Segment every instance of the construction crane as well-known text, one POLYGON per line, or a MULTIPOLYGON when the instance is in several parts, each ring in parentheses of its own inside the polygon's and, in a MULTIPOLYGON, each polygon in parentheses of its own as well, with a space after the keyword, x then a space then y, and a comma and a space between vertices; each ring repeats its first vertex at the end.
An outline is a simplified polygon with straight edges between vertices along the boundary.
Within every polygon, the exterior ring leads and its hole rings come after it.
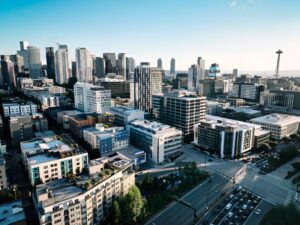
POLYGON ((280 50, 276 51, 277 56, 278 55, 277 59, 277 63, 276 68, 275 77, 278 78, 279 74, 279 70, 280 60, 280 56, 283 52, 283 51, 279 49, 280 50))

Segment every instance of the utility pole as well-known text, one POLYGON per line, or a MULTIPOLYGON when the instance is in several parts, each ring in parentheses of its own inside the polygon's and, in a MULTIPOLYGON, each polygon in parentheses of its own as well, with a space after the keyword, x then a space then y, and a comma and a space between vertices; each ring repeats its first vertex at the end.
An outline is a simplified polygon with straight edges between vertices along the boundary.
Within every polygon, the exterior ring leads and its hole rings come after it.
POLYGON ((279 49, 280 50, 276 51, 277 56, 278 55, 277 59, 277 63, 276 68, 275 77, 278 78, 279 74, 279 70, 280 60, 280 56, 283 52, 283 51, 279 49))

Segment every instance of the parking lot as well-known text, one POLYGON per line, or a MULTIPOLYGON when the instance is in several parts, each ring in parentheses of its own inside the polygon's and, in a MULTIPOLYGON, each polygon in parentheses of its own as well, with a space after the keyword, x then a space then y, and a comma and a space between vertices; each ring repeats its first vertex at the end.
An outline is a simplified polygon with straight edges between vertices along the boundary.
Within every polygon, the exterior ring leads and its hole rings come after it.
POLYGON ((271 209, 274 205, 264 200, 259 196, 250 192, 251 191, 246 190, 240 186, 238 186, 227 196, 213 208, 199 221, 198 225, 244 225, 252 225, 259 224, 259 222, 267 211, 271 209))

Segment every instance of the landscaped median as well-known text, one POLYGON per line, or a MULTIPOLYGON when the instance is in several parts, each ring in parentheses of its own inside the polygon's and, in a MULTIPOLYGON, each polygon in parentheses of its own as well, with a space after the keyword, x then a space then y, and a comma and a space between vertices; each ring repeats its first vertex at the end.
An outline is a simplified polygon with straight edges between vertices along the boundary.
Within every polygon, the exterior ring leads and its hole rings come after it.
POLYGON ((150 176, 146 175, 142 182, 138 183, 136 187, 128 194, 120 197, 114 200, 112 208, 112 212, 111 219, 105 223, 118 225, 119 224, 125 225, 144 224, 149 218, 172 202, 173 198, 179 198, 210 177, 207 172, 199 170, 196 163, 192 162, 187 164, 183 167, 179 167, 178 170, 163 176, 151 178, 150 176))

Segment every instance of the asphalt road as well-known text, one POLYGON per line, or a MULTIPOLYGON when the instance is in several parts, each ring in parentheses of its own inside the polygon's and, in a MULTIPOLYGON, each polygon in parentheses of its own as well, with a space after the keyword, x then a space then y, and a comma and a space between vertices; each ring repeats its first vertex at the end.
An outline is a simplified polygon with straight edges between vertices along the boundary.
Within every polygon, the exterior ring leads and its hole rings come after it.
POLYGON ((231 178, 236 177, 236 183, 238 183, 249 190, 261 196, 267 200, 275 204, 286 204, 290 203, 294 192, 290 188, 285 185, 285 181, 278 177, 271 174, 263 175, 259 174, 259 171, 255 169, 248 169, 246 164, 239 161, 229 160, 225 160, 217 158, 213 158, 203 153, 198 151, 191 145, 183 145, 183 149, 185 158, 184 161, 196 161, 201 169, 207 170, 209 172, 213 172, 218 173, 226 177, 231 178), (212 159, 214 162, 207 162, 207 159, 212 159))
MULTIPOLYGON (((231 185, 229 181, 223 177, 217 174, 213 175, 212 183, 206 181, 198 186, 181 198, 192 205, 193 207, 197 209, 197 214, 204 212, 208 201, 209 205, 210 204, 219 197, 222 192, 226 190, 231 185)), ((157 214, 148 221, 145 225, 188 225, 192 223, 193 219, 193 211, 185 206, 182 205, 176 202, 172 202, 169 206, 162 211, 157 214)))
POLYGON ((263 202, 260 202, 254 211, 250 216, 246 222, 245 221, 245 225, 259 225, 260 222, 266 213, 270 211, 274 206, 273 204, 265 200, 261 201, 263 202), (261 209, 261 213, 259 215, 255 214, 255 210, 257 209, 261 209))

